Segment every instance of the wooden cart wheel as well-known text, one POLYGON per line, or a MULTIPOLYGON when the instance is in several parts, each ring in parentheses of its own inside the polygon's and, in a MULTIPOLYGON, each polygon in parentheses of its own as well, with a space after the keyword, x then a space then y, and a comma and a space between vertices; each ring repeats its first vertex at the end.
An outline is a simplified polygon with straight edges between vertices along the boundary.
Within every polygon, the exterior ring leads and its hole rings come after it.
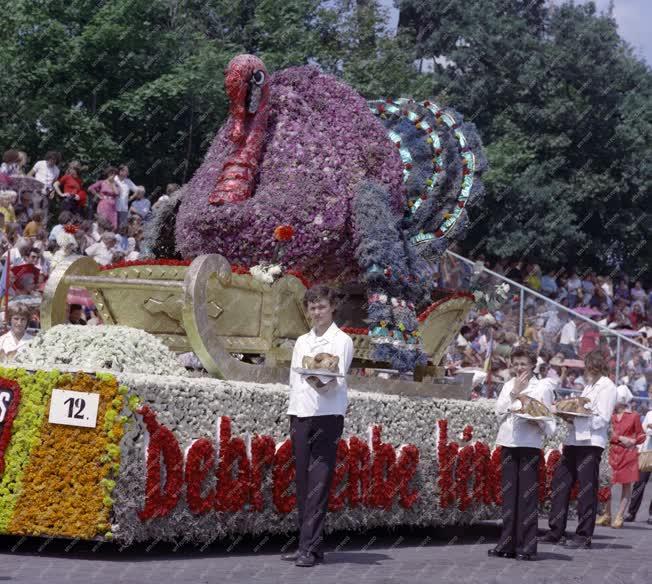
POLYGON ((231 286, 232 276, 230 264, 223 256, 215 254, 198 256, 188 268, 184 282, 182 316, 186 334, 193 350, 209 373, 219 378, 263 383, 282 382, 286 383, 288 378, 287 370, 243 363, 229 354, 220 341, 216 330, 223 308, 208 296, 209 285, 225 288, 231 286))

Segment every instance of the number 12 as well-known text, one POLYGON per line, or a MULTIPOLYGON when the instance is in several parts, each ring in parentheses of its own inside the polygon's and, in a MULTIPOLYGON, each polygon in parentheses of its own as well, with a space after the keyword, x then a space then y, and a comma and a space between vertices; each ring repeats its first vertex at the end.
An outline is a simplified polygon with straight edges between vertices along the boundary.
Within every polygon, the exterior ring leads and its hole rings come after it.
POLYGON ((85 400, 82 398, 76 398, 70 397, 64 401, 64 404, 68 405, 68 417, 76 419, 84 419, 82 413, 85 407, 85 400), (73 415, 73 407, 77 407, 78 411, 73 415))

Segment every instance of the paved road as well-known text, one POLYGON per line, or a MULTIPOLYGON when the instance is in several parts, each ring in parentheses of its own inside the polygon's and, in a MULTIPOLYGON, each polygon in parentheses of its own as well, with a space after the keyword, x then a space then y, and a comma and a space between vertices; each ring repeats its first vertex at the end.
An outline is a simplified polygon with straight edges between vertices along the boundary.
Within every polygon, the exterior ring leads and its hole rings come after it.
MULTIPOLYGON (((388 531, 374 531, 363 534, 334 533, 328 539, 326 563, 311 569, 299 568, 278 559, 282 548, 293 545, 289 538, 280 537, 233 540, 218 542, 203 550, 187 547, 176 549, 168 544, 143 545, 121 550, 114 545, 33 538, 0 537, 0 582, 64 584, 117 583, 196 584, 213 583, 290 584, 312 582, 323 584, 426 584, 513 584, 523 582, 530 584, 559 584, 587 582, 591 584, 649 584, 652 580, 652 527, 641 521, 621 529, 597 528, 592 550, 568 551, 559 546, 541 545, 539 549, 540 562, 526 562, 488 558, 485 552, 497 541, 498 525, 490 522, 465 529, 453 528, 388 531)), ((650 497, 648 493, 638 517, 643 520, 650 497)), ((543 530, 547 525, 541 520, 540 526, 543 530)))

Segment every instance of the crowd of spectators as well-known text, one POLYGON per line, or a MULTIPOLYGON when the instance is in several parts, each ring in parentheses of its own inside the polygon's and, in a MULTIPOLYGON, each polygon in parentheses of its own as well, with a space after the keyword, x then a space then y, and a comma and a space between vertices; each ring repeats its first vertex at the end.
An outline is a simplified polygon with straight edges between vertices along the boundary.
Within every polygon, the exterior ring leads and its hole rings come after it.
MULTIPOLYGON (((153 205, 144 188, 131 181, 128 164, 107 168, 100 180, 92 182, 85 175, 87 169, 75 159, 63 164, 61 155, 54 151, 48 152, 30 168, 26 153, 15 150, 6 150, 0 166, 0 252, 2 267, 0 282, 2 301, 2 325, 8 328, 10 321, 6 308, 9 303, 18 303, 29 308, 28 329, 39 328, 39 307, 45 282, 58 263, 73 254, 87 255, 103 266, 124 261, 136 260, 140 257, 144 226, 151 219, 153 210, 179 188, 171 183, 153 205)), ((76 324, 96 324, 101 322, 91 302, 70 305, 70 322, 76 324)))
MULTIPOLYGON (((538 264, 519 261, 487 261, 482 256, 473 266, 447 254, 440 263, 437 274, 440 287, 447 289, 469 288, 474 274, 483 267, 516 282, 561 306, 525 291, 522 318, 520 289, 513 286, 506 302, 494 311, 472 310, 455 341, 449 348, 445 363, 449 373, 465 370, 476 372, 473 397, 493 397, 501 384, 510 378, 509 357, 514 347, 526 346, 535 351, 538 357, 537 374, 560 379, 560 393, 566 390, 580 391, 583 387, 583 357, 594 349, 600 349, 608 359, 613 380, 618 384, 627 385, 636 398, 635 406, 643 412, 647 410, 652 391, 652 286, 645 287, 641 280, 630 278, 624 271, 615 277, 598 275, 593 270, 559 269, 542 270, 538 264)), ((474 282, 482 289, 490 289, 503 280, 486 273, 474 282)))

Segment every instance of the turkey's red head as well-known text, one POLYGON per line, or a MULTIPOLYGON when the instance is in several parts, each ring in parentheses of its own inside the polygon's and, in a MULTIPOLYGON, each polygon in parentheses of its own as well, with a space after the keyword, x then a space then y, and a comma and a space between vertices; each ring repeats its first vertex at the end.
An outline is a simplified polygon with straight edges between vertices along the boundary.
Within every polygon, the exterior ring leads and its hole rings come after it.
POLYGON ((266 112, 269 89, 268 73, 263 62, 255 55, 243 54, 235 57, 230 61, 225 71, 225 87, 230 103, 229 111, 233 124, 231 128, 230 137, 233 143, 240 144, 246 139, 247 121, 256 116, 264 110, 266 112))
POLYGON ((225 88, 230 101, 230 121, 229 138, 237 147, 226 161, 208 201, 214 205, 219 205, 244 201, 251 196, 254 190, 256 173, 262 153, 267 126, 268 114, 269 79, 265 66, 259 58, 246 54, 237 56, 231 60, 225 71, 225 88))

